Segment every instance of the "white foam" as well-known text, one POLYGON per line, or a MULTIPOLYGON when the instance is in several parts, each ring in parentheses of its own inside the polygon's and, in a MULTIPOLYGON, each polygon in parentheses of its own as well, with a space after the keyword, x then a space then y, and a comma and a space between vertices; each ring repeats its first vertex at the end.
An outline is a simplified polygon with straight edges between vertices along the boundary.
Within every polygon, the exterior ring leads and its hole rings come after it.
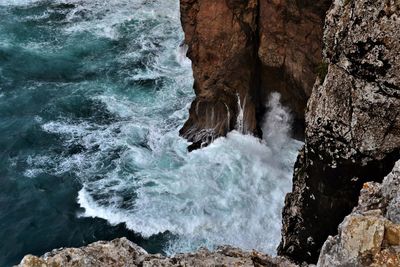
POLYGON ((278 92, 275 92, 270 95, 270 97, 266 107, 270 110, 267 114, 262 130, 263 130, 264 138, 269 144, 272 148, 276 150, 280 150, 285 147, 285 144, 290 141, 291 122, 292 123, 289 110, 285 107, 281 105, 280 100, 281 96, 278 92), (274 141, 267 141, 272 140, 274 141))
MULTIPOLYGON (((228 244, 248 249, 256 249, 273 254, 280 239, 281 213, 285 193, 289 191, 291 186, 291 171, 300 143, 291 140, 278 151, 266 145, 277 140, 261 141, 249 135, 242 135, 237 132, 232 132, 225 138, 218 139, 207 148, 188 154, 183 152, 185 143, 176 137, 167 136, 166 139, 175 138, 171 145, 180 149, 180 153, 175 160, 167 157, 176 152, 172 147, 165 146, 165 140, 158 142, 160 153, 144 156, 135 150, 126 151, 125 156, 131 155, 130 163, 137 166, 145 162, 150 163, 143 168, 138 168, 134 176, 118 185, 122 188, 114 187, 113 192, 122 190, 128 183, 138 196, 129 203, 123 201, 109 200, 106 205, 98 205, 84 187, 79 194, 79 204, 87 210, 84 215, 101 217, 114 224, 123 222, 131 229, 147 237, 161 232, 170 231, 180 237, 171 243, 168 252, 173 253, 192 250, 204 245, 210 247, 223 244, 228 244), (120 207, 128 204, 131 209, 121 209, 120 207), (136 164, 138 159, 143 162, 136 164)), ((109 179, 121 179, 116 177, 110 177, 90 184, 90 189, 99 192, 105 189, 104 184, 109 179)), ((272 124, 277 122, 267 121, 272 124)), ((272 112, 276 112, 273 107, 272 112)))
POLYGON ((245 103, 246 99, 244 99, 243 103, 243 107, 241 104, 240 97, 238 93, 237 96, 237 105, 238 111, 237 120, 235 128, 237 130, 241 133, 245 134, 244 116, 245 103))

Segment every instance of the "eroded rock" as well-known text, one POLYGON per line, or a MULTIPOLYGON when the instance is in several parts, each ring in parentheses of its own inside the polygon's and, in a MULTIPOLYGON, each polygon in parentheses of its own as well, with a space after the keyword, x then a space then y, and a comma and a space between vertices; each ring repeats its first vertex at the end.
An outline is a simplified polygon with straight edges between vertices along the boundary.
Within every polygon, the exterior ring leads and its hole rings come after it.
MULTIPOLYGON (((366 181, 381 181, 390 171, 395 163, 400 157, 400 41, 400 3, 396 0, 373 1, 369 0, 336 0, 327 14, 324 36, 324 60, 328 66, 326 76, 317 80, 307 106, 306 119, 306 135, 305 146, 298 158, 295 168, 292 193, 287 196, 283 213, 283 235, 278 254, 288 256, 297 261, 316 262, 321 246, 327 237, 336 233, 338 225, 357 203, 358 193, 366 181)), ((393 218, 399 218, 399 212, 392 208, 393 218)), ((393 205, 398 205, 398 200, 393 200, 393 205)))
POLYGON ((208 267, 221 266, 231 267, 232 266, 242 266, 246 267, 259 266, 290 267, 296 267, 296 265, 281 257, 277 257, 273 258, 269 256, 255 251, 251 252, 247 252, 227 246, 221 247, 213 252, 206 249, 201 249, 193 253, 183 254, 179 254, 173 257, 165 257, 158 254, 156 255, 149 254, 141 248, 125 238, 121 238, 108 242, 100 241, 83 248, 70 248, 55 250, 40 257, 29 255, 25 256, 18 267, 91 267, 129 267, 140 266, 145 267, 162 266, 167 267, 190 266, 208 267))
POLYGON ((240 126, 242 132, 258 134, 259 129, 256 119, 256 110, 258 105, 256 89, 258 85, 257 72, 257 36, 258 0, 236 1, 232 0, 226 1, 202 0, 180 0, 182 25, 185 33, 185 42, 188 47, 188 56, 192 61, 196 98, 193 102, 190 109, 190 117, 181 130, 180 134, 195 144, 190 148, 198 148, 211 142, 216 138, 223 135, 235 128, 240 108, 244 111, 243 125, 240 126))
MULTIPOLYGON (((386 266, 395 267, 400 266, 400 224, 391 220, 390 217, 392 207, 389 206, 393 199, 397 198, 399 193, 399 188, 392 187, 400 182, 400 161, 398 161, 393 170, 384 180, 382 184, 375 183, 371 182, 364 184, 359 200, 358 205, 351 214, 346 217, 339 227, 339 234, 333 237, 331 235, 324 244, 318 262, 317 266, 320 267, 330 266, 334 267, 339 266, 386 266)), ((400 206, 396 206, 398 212, 400 206)))
POLYGON ((191 150, 208 144, 218 137, 234 129, 259 136, 265 110, 265 105, 271 92, 278 91, 282 96, 283 104, 291 109, 294 120, 294 135, 303 139, 304 127, 304 110, 309 97, 322 60, 322 32, 324 16, 332 0, 313 1, 309 0, 298 1, 280 0, 269 1, 249 0, 240 1, 234 0, 223 1, 203 0, 181 0, 181 19, 185 37, 185 42, 188 47, 188 56, 192 61, 196 97, 191 106, 189 118, 179 133, 193 143, 191 150), (238 120, 239 114, 243 114, 243 118, 238 120))

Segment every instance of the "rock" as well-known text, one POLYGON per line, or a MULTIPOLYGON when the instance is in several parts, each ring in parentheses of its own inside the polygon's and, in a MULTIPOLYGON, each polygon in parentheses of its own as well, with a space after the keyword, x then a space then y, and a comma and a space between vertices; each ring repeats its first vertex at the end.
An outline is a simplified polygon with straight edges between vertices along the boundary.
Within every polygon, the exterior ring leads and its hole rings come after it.
POLYGON ((397 163, 394 169, 384 180, 382 186, 382 197, 384 197, 388 203, 386 209, 386 217, 395 223, 400 224, 400 181, 398 178, 400 175, 400 163, 397 163))
POLYGON ((297 266, 284 258, 280 257, 273 258, 267 255, 256 252, 247 252, 227 246, 223 246, 213 252, 206 249, 201 249, 194 253, 183 254, 179 254, 173 257, 165 257, 158 254, 156 255, 149 254, 141 248, 125 238, 121 238, 108 242, 100 241, 81 248, 70 248, 54 250, 40 257, 29 255, 25 256, 18 267, 54 267, 58 266, 67 267, 126 267, 141 266, 145 267, 160 266, 168 267, 189 266, 209 267, 220 266, 256 266, 295 267, 297 266))
POLYGON ((261 63, 261 92, 263 96, 261 100, 263 102, 270 92, 276 91, 282 94, 282 104, 290 108, 293 113, 296 135, 303 137, 304 131, 304 115, 307 101, 311 94, 312 88, 322 63, 322 41, 324 20, 326 12, 331 4, 333 0, 322 0, 316 1, 304 0, 300 1, 278 0, 270 0, 266 1, 259 1, 260 8, 259 31, 259 37, 260 43, 258 53, 261 63))
POLYGON ((188 47, 188 56, 192 61, 196 97, 191 106, 189 118, 179 133, 193 143, 190 149, 198 148, 208 144, 218 137, 234 129, 260 136, 266 102, 271 92, 277 91, 281 93, 283 104, 292 110, 294 116, 295 133, 299 137, 303 135, 304 127, 304 110, 317 74, 316 70, 322 59, 322 31, 324 14, 332 0, 315 1, 307 0, 300 1, 278 0, 270 1, 246 0, 242 1, 234 0, 223 1, 201 0, 181 0, 181 19, 185 37, 185 43, 188 47))
POLYGON ((101 241, 91 244, 86 247, 78 248, 73 248, 57 249, 45 254, 41 257, 30 255, 25 256, 18 266, 21 267, 53 267, 58 266, 62 267, 66 266, 76 267, 83 266, 87 267, 126 266, 137 266, 147 254, 147 252, 138 246, 134 244, 125 238, 121 238, 109 242, 101 241))
POLYGON ((180 0, 181 20, 185 35, 185 42, 188 46, 188 56, 192 61, 196 98, 190 107, 190 117, 179 133, 193 143, 193 148, 197 148, 208 144, 218 137, 226 134, 237 126, 237 118, 241 108, 243 110, 243 123, 240 127, 242 132, 255 133, 259 131, 256 119, 257 99, 257 80, 256 76, 257 62, 256 58, 258 1, 254 0, 237 1, 233 0, 225 1, 201 0, 180 0))
MULTIPOLYGON (((336 234, 338 225, 357 203, 358 193, 366 181, 380 182, 392 169, 395 163, 400 157, 400 58, 400 3, 396 0, 373 1, 369 0, 335 0, 327 14, 324 35, 324 60, 327 65, 327 76, 318 78, 307 106, 306 117, 306 133, 305 146, 295 165, 292 192, 286 198, 283 219, 282 239, 278 253, 299 261, 316 262, 322 245, 328 236, 336 234)), ((390 210, 392 218, 399 218, 399 198, 393 198, 390 210)), ((375 203, 371 200, 367 205, 379 207, 380 203, 375 203)))
MULTIPOLYGON (((318 267, 353 266, 391 266, 395 267, 400 266, 400 250, 395 246, 388 242, 386 233, 388 230, 387 224, 391 222, 381 216, 355 215, 349 215, 340 226, 338 237, 329 237, 322 248, 320 257, 317 265, 318 267), (388 246, 386 248, 384 244, 388 246)), ((398 232, 397 235, 391 237, 399 238, 398 232)))
POLYGON ((393 246, 400 246, 400 224, 396 224, 389 222, 388 221, 385 225, 385 239, 388 245, 393 246))
POLYGON ((388 211, 389 203, 395 198, 399 188, 393 188, 392 185, 400 182, 400 161, 398 161, 393 170, 384 180, 382 184, 374 183, 366 183, 362 190, 358 205, 351 214, 346 217, 339 227, 338 235, 334 237, 330 236, 324 244, 320 254, 317 267, 333 266, 391 266, 395 267, 400 266, 400 224, 390 220, 388 211), (386 193, 396 191, 396 194, 388 194, 386 193))

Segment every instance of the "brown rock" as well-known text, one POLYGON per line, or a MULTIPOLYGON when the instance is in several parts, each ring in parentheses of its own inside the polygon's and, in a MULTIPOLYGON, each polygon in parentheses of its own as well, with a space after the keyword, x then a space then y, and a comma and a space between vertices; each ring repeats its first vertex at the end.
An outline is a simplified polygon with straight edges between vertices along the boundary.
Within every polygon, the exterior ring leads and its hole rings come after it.
POLYGON ((316 70, 322 59, 322 36, 323 18, 331 0, 315 1, 308 0, 298 1, 279 0, 271 1, 246 0, 242 1, 234 0, 223 1, 201 0, 181 0, 181 18, 185 36, 185 42, 189 47, 188 56, 192 61, 196 97, 191 106, 189 119, 180 131, 181 135, 195 144, 190 148, 197 148, 210 143, 216 138, 236 129, 244 133, 261 134, 260 128, 265 110, 265 104, 271 92, 276 91, 281 92, 283 104, 289 106, 294 116, 295 134, 299 137, 303 135, 304 125, 304 110, 317 74, 316 70), (243 110, 242 124, 238 125, 238 117, 243 110))
POLYGON ((293 112, 296 126, 300 127, 297 134, 303 134, 304 129, 301 125, 304 121, 304 115, 307 101, 310 95, 318 73, 318 69, 322 62, 322 39, 325 14, 331 4, 332 0, 312 1, 266 0, 268 1, 260 1, 260 28, 259 33, 260 43, 258 54, 261 61, 261 91, 263 95, 263 100, 272 91, 280 92, 282 96, 282 101, 284 105, 289 107, 293 112))
POLYGON ((385 236, 384 238, 388 245, 393 246, 400 246, 400 224, 395 224, 391 222, 387 222, 385 226, 385 236))
POLYGON ((225 1, 201 0, 203 1, 181 0, 181 18, 185 36, 185 43, 189 46, 188 57, 192 60, 193 72, 195 82, 194 86, 196 97, 190 109, 190 117, 179 133, 194 143, 194 147, 206 145, 216 138, 223 135, 235 128, 240 108, 244 110, 242 132, 257 133, 258 129, 256 118, 256 109, 258 108, 256 87, 257 83, 256 73, 257 67, 256 49, 257 29, 258 1, 254 0, 238 1, 233 0, 225 1))

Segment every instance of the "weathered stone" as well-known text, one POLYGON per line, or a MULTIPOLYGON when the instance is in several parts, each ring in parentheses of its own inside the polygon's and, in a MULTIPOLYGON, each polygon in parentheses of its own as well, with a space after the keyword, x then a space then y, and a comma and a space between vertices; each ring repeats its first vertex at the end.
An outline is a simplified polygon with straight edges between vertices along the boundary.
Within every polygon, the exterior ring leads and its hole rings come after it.
POLYGON ((322 31, 325 12, 332 0, 313 1, 309 0, 298 1, 280 0, 269 1, 247 0, 243 1, 231 0, 225 1, 201 0, 181 0, 181 19, 185 37, 185 42, 188 46, 188 56, 192 61, 196 97, 191 106, 189 118, 179 133, 193 143, 190 149, 198 148, 208 144, 216 138, 236 129, 244 133, 261 134, 261 125, 265 111, 265 104, 271 92, 277 91, 281 93, 283 104, 293 111, 295 134, 299 137, 304 133, 304 110, 317 74, 317 68, 322 60, 322 31), (237 125, 237 119, 243 110, 242 125, 237 125))
POLYGON ((339 233, 336 237, 329 236, 321 251, 318 262, 318 267, 353 266, 391 266, 395 267, 400 266, 400 225, 390 220, 385 212, 394 195, 386 192, 395 192, 400 189, 391 186, 400 182, 400 161, 398 161, 393 170, 384 180, 382 184, 372 183, 365 184, 362 190, 358 205, 351 214, 347 216, 339 227, 339 233))
POLYGON ((117 267, 121 266, 137 266, 142 260, 147 253, 146 251, 131 242, 125 238, 121 238, 108 242, 100 241, 81 248, 70 248, 54 250, 40 257, 29 255, 25 256, 18 266, 21 267, 65 267, 69 266, 72 267, 102 267, 113 266, 117 267))
POLYGON ((386 210, 386 216, 391 220, 396 223, 400 224, 400 189, 399 191, 400 185, 400 180, 396 178, 400 176, 400 162, 397 162, 395 167, 391 173, 387 176, 383 182, 382 188, 382 194, 387 200, 389 202, 386 210))
MULTIPOLYGON (((398 0, 373 1, 369 0, 335 0, 327 14, 324 35, 324 60, 328 65, 326 76, 317 80, 307 106, 306 119, 306 133, 305 146, 295 166, 292 192, 287 196, 283 213, 283 235, 278 254, 288 256, 298 261, 316 262, 319 253, 319 249, 327 237, 336 233, 338 225, 357 203, 358 193, 366 181, 381 181, 400 157, 400 5, 398 0)), ((399 218, 399 199, 394 198, 387 209, 393 218, 399 218)), ((373 201, 364 205, 379 207, 373 201)))
POLYGON ((259 31, 259 38, 260 42, 258 53, 261 63, 261 92, 264 97, 260 100, 263 102, 270 92, 276 91, 282 94, 282 103, 287 106, 292 110, 294 119, 295 127, 298 127, 296 134, 304 134, 304 114, 307 101, 311 94, 312 89, 322 63, 322 39, 325 14, 333 0, 326 0, 314 1, 306 0, 300 1, 278 0, 267 0, 265 1, 259 1, 260 8, 259 31))
POLYGON ((251 252, 247 252, 227 246, 221 247, 212 253, 206 249, 201 249, 194 253, 180 254, 170 257, 149 254, 141 248, 124 238, 106 242, 103 241, 94 243, 86 247, 78 248, 71 248, 55 250, 40 257, 29 255, 25 256, 18 267, 88 267, 92 266, 101 267, 130 267, 141 266, 146 267, 161 266, 168 267, 191 266, 207 267, 224 266, 229 267, 233 266, 254 267, 269 266, 280 267, 294 267, 298 266, 281 257, 277 257, 273 258, 269 256, 255 251, 251 252))
POLYGON ((198 148, 211 142, 216 138, 225 134, 235 128, 239 110, 243 109, 243 123, 241 131, 258 134, 259 128, 256 119, 256 111, 259 107, 257 91, 255 89, 258 85, 256 76, 257 66, 257 30, 258 0, 237 1, 233 0, 225 1, 203 0, 181 0, 181 16, 182 24, 185 34, 185 42, 188 46, 188 56, 192 61, 196 98, 191 106, 189 118, 179 133, 193 143, 192 148, 198 148))
POLYGON ((385 240, 389 246, 400 246, 400 224, 396 224, 389 222, 387 222, 385 226, 385 240))

